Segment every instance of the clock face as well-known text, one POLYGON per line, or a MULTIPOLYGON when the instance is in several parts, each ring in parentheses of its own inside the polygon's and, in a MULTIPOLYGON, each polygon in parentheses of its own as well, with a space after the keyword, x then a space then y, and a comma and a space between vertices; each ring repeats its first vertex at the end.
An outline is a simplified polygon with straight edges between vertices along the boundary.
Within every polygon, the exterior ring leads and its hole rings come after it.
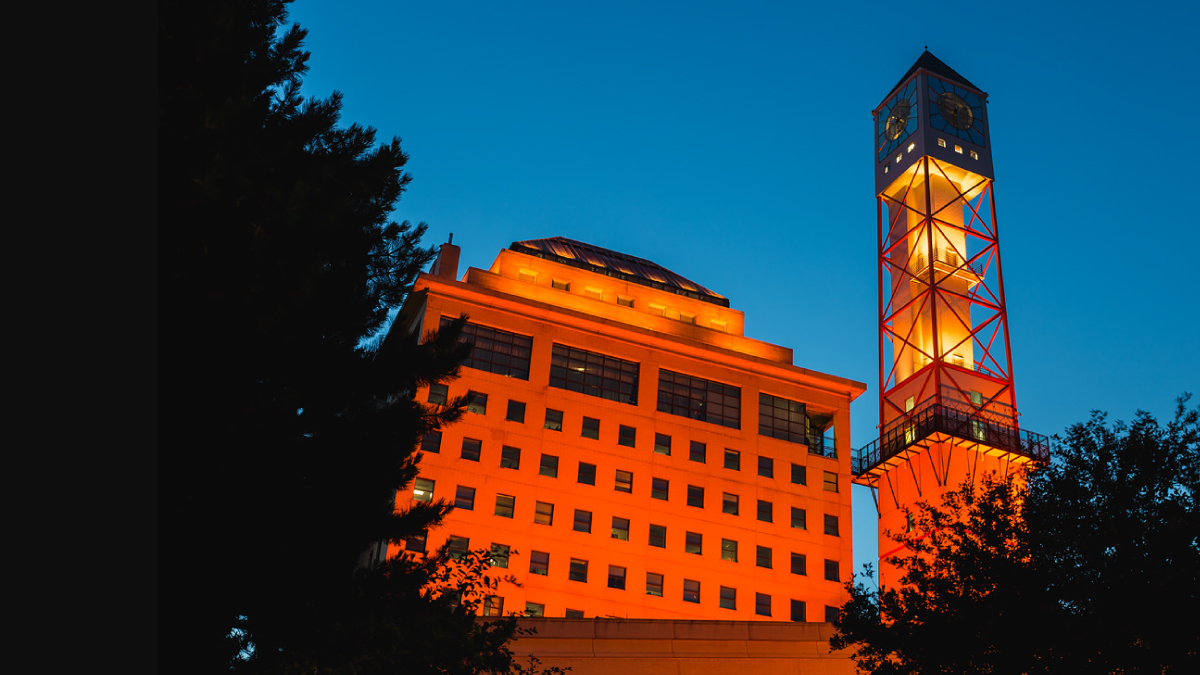
POLYGON ((983 118, 982 101, 978 95, 970 91, 934 77, 928 77, 929 103, 929 123, 933 129, 980 146, 986 146, 986 138, 983 118))
POLYGON ((877 160, 882 160, 898 148, 919 127, 919 119, 917 113, 916 88, 915 78, 880 110, 877 122, 877 160))

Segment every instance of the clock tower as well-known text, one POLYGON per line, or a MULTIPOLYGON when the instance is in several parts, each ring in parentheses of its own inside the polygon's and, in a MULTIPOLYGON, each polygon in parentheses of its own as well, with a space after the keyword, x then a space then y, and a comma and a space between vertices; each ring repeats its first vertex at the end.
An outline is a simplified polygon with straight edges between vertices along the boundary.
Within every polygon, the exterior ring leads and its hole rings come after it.
POLYGON ((856 482, 872 487, 880 516, 880 584, 898 585, 897 571, 888 561, 904 553, 884 532, 909 532, 913 526, 905 512, 921 500, 938 503, 942 494, 990 472, 1007 472, 1019 466, 1048 459, 1048 438, 1019 428, 993 189, 994 172, 985 93, 926 50, 874 111, 875 181, 877 204, 880 438, 857 452, 851 467, 856 482))

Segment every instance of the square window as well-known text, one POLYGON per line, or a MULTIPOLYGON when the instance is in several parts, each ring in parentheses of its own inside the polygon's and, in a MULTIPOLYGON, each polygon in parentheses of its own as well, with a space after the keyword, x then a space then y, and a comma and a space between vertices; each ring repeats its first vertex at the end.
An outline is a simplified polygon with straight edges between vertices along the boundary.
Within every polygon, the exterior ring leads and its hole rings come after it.
POLYGON ((570 559, 569 580, 582 582, 586 583, 587 579, 588 561, 577 559, 570 559))
POLYGON ((838 487, 838 479, 837 474, 833 472, 825 471, 823 484, 824 490, 836 493, 839 492, 838 487))
POLYGON ((938 138, 937 141, 938 147, 942 147, 943 148, 947 147, 947 144, 944 138, 938 138))
POLYGON ((524 402, 509 400, 508 403, 506 415, 506 420, 524 424, 526 405, 524 402))
POLYGON ((972 150, 968 152, 970 156, 973 160, 978 160, 978 154, 976 151, 972 150))
POLYGON ((496 543, 492 543, 490 550, 490 563, 492 567, 504 568, 508 568, 510 552, 510 547, 506 545, 496 543))
POLYGON ((646 576, 646 594, 658 597, 663 597, 663 576, 660 574, 648 572, 646 576))
POLYGON ((756 546, 756 566, 759 567, 770 569, 772 568, 772 548, 761 546, 756 546))
POLYGON ((433 404, 446 405, 448 398, 448 386, 444 384, 432 384, 429 389, 428 402, 433 404))
POLYGON ((803 601, 792 599, 790 602, 790 620, 794 622, 805 622, 805 604, 803 601))
POLYGON ((701 442, 690 441, 689 460, 701 463, 706 463, 706 444, 701 442))
POLYGON ((773 503, 762 500, 758 500, 757 505, 757 521, 772 523, 773 521, 773 503))
POLYGON ((652 478, 652 498, 662 500, 668 500, 669 482, 667 479, 656 478, 652 478))
POLYGON ((577 482, 582 484, 595 485, 596 469, 596 465, 580 461, 578 471, 577 482))
POLYGON ((690 532, 686 532, 685 537, 685 552, 687 553, 701 555, 702 553, 702 534, 690 532))
POLYGON ((476 414, 485 415, 486 411, 488 395, 487 394, 472 391, 468 393, 469 400, 467 408, 468 412, 476 414))
POLYGON ((427 542, 425 534, 418 534, 404 537, 405 541, 405 550, 410 552, 419 553, 424 553, 426 550, 426 544, 427 542))
POLYGON ((962 146, 956 144, 955 146, 954 144, 954 152, 958 154, 962 154, 963 152, 962 146))
POLYGON ((503 598, 498 596, 485 596, 483 606, 483 616, 490 617, 498 617, 503 615, 503 598))
POLYGON ((738 451, 726 448, 724 452, 724 469, 740 470, 740 452, 738 451))
POLYGON ((656 454, 671 455, 671 436, 664 434, 656 433, 654 451, 656 454))
POLYGON ((791 555, 790 572, 797 575, 806 576, 806 555, 792 552, 791 555))
POLYGON ((527 617, 543 617, 545 609, 544 604, 538 603, 527 602, 524 614, 527 617))
POLYGON ((447 549, 449 558, 457 560, 461 560, 466 557, 469 550, 469 538, 465 537, 449 536, 447 542, 447 549))
POLYGON ((475 488, 464 486, 458 486, 456 490, 455 504, 455 508, 466 510, 473 510, 475 494, 475 488))
POLYGON ((829 606, 825 606, 825 621, 831 623, 837 621, 839 617, 840 611, 838 607, 829 606))
POLYGON ((545 576, 548 575, 548 571, 549 553, 537 551, 531 551, 529 573, 545 576))
POLYGON ((536 503, 534 524, 552 525, 554 508, 553 504, 538 501, 536 503))
POLYGON ((610 565, 608 575, 608 587, 611 588, 625 590, 626 568, 617 566, 610 565))
POLYGON ((801 485, 807 485, 806 474, 806 466, 791 463, 791 483, 801 485))
POLYGON ((431 503, 435 485, 435 481, 418 477, 415 481, 413 498, 415 501, 431 503))
POLYGON ((720 594, 719 607, 734 610, 736 609, 736 589, 722 586, 720 588, 720 594))
POLYGON ((824 517, 824 532, 826 535, 839 536, 838 517, 833 515, 825 514, 824 517))
POLYGON ((574 520, 573 529, 580 532, 589 533, 591 532, 592 513, 589 511, 580 510, 576 509, 574 513, 574 520))
POLYGON ((462 442, 460 457, 467 460, 476 462, 480 461, 481 451, 481 440, 476 439, 464 438, 462 442))
POLYGON ((824 579, 831 581, 840 582, 838 569, 839 565, 838 561, 828 560, 828 559, 824 561, 824 579))
POLYGON ((773 478, 773 459, 768 457, 758 456, 758 475, 762 477, 773 478))
POLYGON ((565 618, 584 618, 584 614, 582 610, 579 610, 567 608, 565 611, 565 618))
POLYGON ((557 431, 562 431, 563 415, 562 411, 550 409, 547 409, 545 415, 544 428, 548 430, 557 431))
POLYGON ((687 491, 687 505, 693 507, 703 508, 704 496, 704 487, 689 485, 687 491))
POLYGON ((698 581, 685 579, 683 586, 683 601, 687 602, 696 603, 700 603, 700 582, 698 581))
POLYGON ((542 454, 540 460, 539 471, 539 475, 545 476, 553 478, 557 478, 558 468, 558 457, 546 454, 542 454))
POLYGON ((627 471, 617 470, 616 473, 615 486, 615 490, 621 492, 632 493, 632 473, 627 471))
POLYGON ((791 527, 799 529, 807 529, 806 518, 806 511, 807 510, 795 507, 791 507, 791 527))
POLYGON ((420 451, 426 453, 439 454, 442 436, 439 431, 430 431, 423 435, 421 443, 420 451))
POLYGON ((515 469, 519 469, 521 449, 509 446, 502 446, 501 468, 515 469))
POLYGON ((721 559, 733 562, 737 562, 738 556, 738 542, 733 540, 726 539, 722 539, 721 548, 721 559))
POLYGON ((756 615, 771 617, 771 596, 760 593, 756 593, 755 612, 756 615))
POLYGON ((723 513, 734 515, 738 515, 739 511, 738 505, 739 499, 738 495, 727 493, 723 493, 722 508, 723 513))
POLYGON ((619 430, 618 445, 629 447, 635 447, 636 435, 636 428, 619 424, 619 430))
POLYGON ((495 509, 494 515, 509 518, 513 518, 515 506, 515 496, 498 494, 496 498, 495 509))
POLYGON ((598 419, 587 417, 583 417, 582 422, 582 437, 594 439, 599 439, 599 425, 600 423, 598 419))
POLYGON ((629 535, 630 521, 624 518, 612 517, 612 523, 611 538, 622 540, 629 540, 629 535))
POLYGON ((666 526, 656 525, 651 524, 649 527, 649 545, 652 546, 662 548, 666 548, 666 526))

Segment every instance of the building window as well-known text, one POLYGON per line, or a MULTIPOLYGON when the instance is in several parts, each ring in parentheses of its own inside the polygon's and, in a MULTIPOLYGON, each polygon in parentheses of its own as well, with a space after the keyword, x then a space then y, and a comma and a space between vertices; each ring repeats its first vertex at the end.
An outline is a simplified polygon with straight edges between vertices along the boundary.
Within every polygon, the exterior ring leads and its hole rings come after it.
POLYGON ((739 497, 736 495, 728 493, 723 493, 722 508, 723 513, 734 515, 738 515, 739 511, 738 506, 739 497))
POLYGON ((502 454, 500 468, 519 469, 521 449, 509 446, 502 446, 502 454))
POLYGON ((588 561, 577 559, 570 559, 569 580, 587 583, 587 579, 588 561))
POLYGON ((760 593, 756 593, 755 612, 756 615, 771 617, 771 597, 768 595, 760 593))
POLYGON ((483 616, 488 617, 497 617, 503 615, 503 598, 498 596, 485 596, 483 606, 483 616))
POLYGON ((791 555, 790 570, 792 574, 806 576, 806 555, 792 552, 791 555))
POLYGON ((612 521, 611 538, 622 540, 629 540, 629 535, 630 521, 627 519, 613 516, 612 521))
POLYGON ((633 473, 626 471, 618 470, 616 471, 615 486, 615 490, 621 492, 632 493, 632 489, 633 473))
POLYGON ((759 415, 759 434, 801 444, 806 444, 806 404, 766 394, 760 392, 759 415))
POLYGON ((805 604, 803 601, 792 599, 790 602, 790 620, 793 622, 805 622, 805 604))
POLYGON ((595 300, 603 300, 602 290, 593 287, 585 286, 584 291, 584 296, 595 300))
POLYGON ((685 579, 683 585, 683 601, 700 604, 700 581, 685 579))
POLYGON ((706 444, 698 441, 690 441, 689 460, 692 461, 702 463, 706 463, 706 444))
POLYGON ((599 427, 600 423, 598 419, 587 417, 582 418, 581 436, 585 438, 599 439, 599 427))
POLYGON ((439 384, 435 383, 430 385, 428 397, 428 402, 433 404, 446 405, 448 398, 448 386, 444 384, 439 384))
POLYGON ((423 435, 421 443, 420 451, 425 453, 440 454, 440 449, 442 434, 438 431, 430 431, 423 435))
POLYGON ((756 566, 759 567, 770 569, 772 568, 772 548, 761 546, 756 546, 756 566))
POLYGON ((689 485, 687 491, 687 505, 693 507, 703 508, 704 494, 704 487, 689 485))
POLYGON ((574 512, 574 519, 573 530, 591 534, 592 513, 589 511, 580 510, 576 509, 574 512))
POLYGON ((690 532, 686 532, 685 537, 685 552, 688 553, 700 555, 702 554, 702 534, 690 532))
POLYGON ((757 500, 757 521, 772 523, 773 521, 773 503, 762 500, 757 500))
POLYGON ((720 594, 719 607, 728 609, 736 610, 736 589, 722 586, 720 588, 720 594))
POLYGON ((684 323, 695 325, 695 320, 695 316, 696 315, 681 311, 679 320, 684 323))
POLYGON ((938 147, 942 147, 943 148, 947 147, 947 144, 944 138, 939 138, 938 137, 937 142, 938 147))
POLYGON ((540 460, 539 475, 545 476, 553 478, 557 478, 558 468, 558 457, 546 454, 542 454, 540 460))
POLYGON ((595 485, 596 465, 579 461, 577 482, 582 484, 595 485))
POLYGON ((461 560, 465 558, 469 550, 469 538, 465 537, 449 536, 447 542, 447 550, 449 558, 456 560, 461 560))
POLYGON ((425 534, 417 534, 415 535, 409 535, 405 537, 405 550, 409 552, 418 553, 425 553, 427 540, 425 534))
POLYGON ((566 608, 564 618, 577 618, 581 619, 584 618, 584 611, 568 608, 566 608))
POLYGON ((552 288, 559 290, 568 291, 570 290, 570 283, 556 279, 552 279, 552 288))
POLYGON ((791 527, 799 529, 807 529, 806 518, 806 511, 807 510, 795 507, 791 507, 791 527))
POLYGON ((435 485, 435 481, 430 479, 418 478, 415 481, 413 499, 416 501, 430 503, 432 499, 435 485))
POLYGON ((509 400, 508 403, 506 415, 506 420, 524 424, 526 405, 524 402, 509 400))
POLYGON ((773 478, 773 459, 768 457, 758 456, 758 475, 761 477, 773 478))
POLYGON ((958 154, 962 154, 963 151, 962 146, 956 144, 955 146, 954 144, 954 151, 958 154))
POLYGON ((654 451, 655 453, 670 456, 671 454, 671 436, 664 434, 656 433, 654 451))
POLYGON ((460 458, 476 462, 480 461, 481 449, 481 441, 477 439, 464 438, 462 442, 460 458))
POLYGON ((608 573, 608 587, 616 589, 625 590, 626 568, 617 566, 610 565, 608 573))
POLYGON ((649 595, 659 597, 663 597, 663 576, 660 574, 648 572, 646 576, 646 594, 649 595))
POLYGON ((617 304, 621 306, 629 307, 630 308, 634 307, 634 302, 633 298, 617 295, 617 304))
MULTIPOLYGON (((463 363, 464 366, 527 381, 529 377, 532 337, 467 322, 460 337, 461 342, 472 341, 473 345, 471 353, 463 363)), ((449 317, 442 317, 441 324, 444 326, 452 321, 449 317)))
POLYGON ((473 510, 475 494, 475 488, 464 486, 457 486, 454 507, 465 510, 473 510))
POLYGON ((545 415, 544 428, 553 431, 562 431, 563 414, 560 410, 547 409, 545 415))
POLYGON ((496 498, 494 515, 501 517, 513 518, 515 507, 515 496, 498 494, 496 498))
POLYGON ((724 468, 733 470, 740 471, 740 452, 738 451, 726 448, 724 452, 724 468))
POLYGON ((824 490, 835 493, 839 492, 838 487, 837 473, 826 471, 824 473, 824 490))
POLYGON ((666 548, 666 526, 656 525, 651 524, 649 527, 649 545, 652 546, 662 548, 666 548))
POLYGON ((824 517, 824 532, 826 535, 839 536, 838 517, 833 515, 825 514, 824 517))
POLYGON ((978 160, 978 155, 976 151, 972 150, 968 152, 970 156, 973 160, 978 160))
POLYGON ((666 479, 656 478, 652 478, 652 498, 662 500, 668 500, 669 486, 669 481, 666 479))
POLYGON ((722 539, 721 548, 721 559, 726 561, 737 562, 738 558, 738 542, 733 540, 726 539, 722 539))
POLYGON ((657 410, 740 430, 740 388, 662 369, 659 374, 657 410))
POLYGON ((906 533, 912 533, 915 529, 915 521, 913 515, 910 513, 906 513, 906 533))
POLYGON ((665 311, 666 307, 655 303, 649 303, 648 310, 652 315, 661 316, 665 316, 665 311))
POLYGON ((839 582, 838 561, 835 561, 826 559, 824 562, 824 578, 830 581, 839 582))
POLYGON ((640 365, 637 363, 555 343, 552 348, 552 357, 549 378, 549 386, 615 401, 636 405, 640 365))
POLYGON ((468 393, 468 402, 467 411, 474 414, 485 415, 487 406, 488 394, 472 391, 468 393))
POLYGON ((529 573, 544 576, 548 576, 548 571, 549 553, 537 551, 531 551, 529 573))
POLYGON ((554 508, 553 504, 538 501, 536 503, 534 524, 552 525, 554 508))
POLYGON ((791 463, 791 484, 807 485, 806 472, 806 466, 791 463))
POLYGON ((636 433, 636 428, 623 425, 619 425, 619 430, 618 445, 630 447, 635 447, 636 433))
POLYGON ((543 617, 545 609, 544 604, 538 603, 526 602, 524 616, 529 617, 543 617))
POLYGON ((506 545, 496 543, 492 543, 490 549, 490 563, 492 567, 504 568, 507 569, 509 565, 510 547, 506 545))
POLYGON ((835 622, 838 620, 840 612, 839 608, 831 606, 825 606, 825 622, 835 622))

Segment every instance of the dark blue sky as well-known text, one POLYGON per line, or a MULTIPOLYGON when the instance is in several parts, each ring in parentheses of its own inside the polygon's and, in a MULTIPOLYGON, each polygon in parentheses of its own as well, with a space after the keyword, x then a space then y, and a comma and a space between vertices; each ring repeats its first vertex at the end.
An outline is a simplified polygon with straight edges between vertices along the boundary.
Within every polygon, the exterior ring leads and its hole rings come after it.
MULTIPOLYGON (((1140 407, 1167 418, 1179 392, 1200 392, 1200 324, 1195 277, 1200 240, 1196 181, 1200 158, 1197 5, 1183 2, 836 3, 815 7, 793 2, 418 3, 298 0, 290 18, 309 30, 307 96, 345 95, 344 121, 376 127, 382 140, 401 136, 414 180, 394 216, 431 225, 426 244, 442 243, 452 231, 465 265, 487 268, 499 250, 518 240, 562 235, 653 260, 730 298, 746 315, 746 335, 793 348, 797 365, 866 382, 870 388, 852 407, 853 446, 873 441, 878 413, 872 110, 928 45, 930 51, 988 93, 997 209, 1019 407, 1024 427, 1053 435, 1097 408, 1126 420, 1140 407)), ((855 488, 855 568, 877 556, 873 504, 864 489, 855 488)))

